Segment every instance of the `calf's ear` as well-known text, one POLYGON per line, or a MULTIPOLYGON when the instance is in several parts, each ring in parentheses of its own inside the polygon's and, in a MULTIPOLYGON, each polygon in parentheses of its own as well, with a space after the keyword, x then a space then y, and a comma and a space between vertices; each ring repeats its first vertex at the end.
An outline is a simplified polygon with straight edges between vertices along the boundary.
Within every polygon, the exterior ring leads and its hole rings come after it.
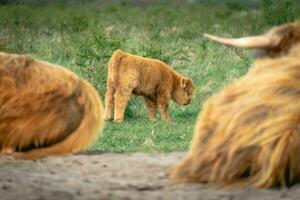
POLYGON ((181 78, 181 80, 180 85, 182 89, 186 88, 188 83, 188 79, 186 78, 181 78))

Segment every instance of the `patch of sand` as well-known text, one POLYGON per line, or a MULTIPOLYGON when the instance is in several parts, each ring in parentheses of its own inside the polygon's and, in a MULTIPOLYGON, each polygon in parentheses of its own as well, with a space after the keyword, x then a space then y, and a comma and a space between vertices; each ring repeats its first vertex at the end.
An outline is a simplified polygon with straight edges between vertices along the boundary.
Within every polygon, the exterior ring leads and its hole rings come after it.
POLYGON ((35 161, 27 161, 17 160, 8 156, 0 156, 0 200, 98 200, 103 199, 149 200, 162 199, 177 200, 181 199, 188 200, 229 200, 238 199, 248 200, 252 199, 257 200, 277 200, 300 199, 300 185, 296 185, 286 190, 272 190, 252 189, 248 188, 244 189, 222 189, 211 186, 201 184, 173 185, 168 180, 165 172, 168 167, 176 162, 185 155, 182 153, 168 153, 146 154, 142 153, 126 154, 102 153, 89 153, 87 154, 70 155, 61 157, 51 157, 42 159, 35 161))

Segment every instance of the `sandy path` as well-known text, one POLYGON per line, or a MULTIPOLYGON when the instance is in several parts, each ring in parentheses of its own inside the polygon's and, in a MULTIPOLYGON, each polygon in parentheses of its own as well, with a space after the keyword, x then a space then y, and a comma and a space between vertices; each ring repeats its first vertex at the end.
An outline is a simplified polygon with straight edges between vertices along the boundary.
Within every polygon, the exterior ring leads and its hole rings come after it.
POLYGON ((61 200, 118 199, 133 199, 140 200, 147 199, 151 200, 156 199, 163 199, 178 200, 176 199, 193 200, 228 200, 241 199, 246 200, 250 199, 261 200, 275 200, 300 199, 300 184, 293 187, 287 190, 267 190, 245 189, 219 189, 200 184, 180 185, 170 185, 164 171, 167 167, 175 162, 185 154, 181 153, 157 154, 144 154, 140 153, 132 154, 117 154, 107 153, 99 154, 82 155, 72 155, 61 157, 46 158, 36 161, 20 161, 7 156, 0 157, 0 200, 50 200, 57 199, 61 200))

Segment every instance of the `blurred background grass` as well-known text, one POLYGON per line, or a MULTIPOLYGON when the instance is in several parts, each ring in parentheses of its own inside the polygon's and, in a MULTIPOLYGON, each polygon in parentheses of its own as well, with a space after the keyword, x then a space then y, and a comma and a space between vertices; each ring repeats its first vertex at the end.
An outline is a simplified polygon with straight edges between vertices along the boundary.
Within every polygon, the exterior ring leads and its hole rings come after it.
POLYGON ((122 152, 145 151, 178 151, 187 149, 192 137, 195 122, 205 100, 225 84, 234 80, 246 73, 253 60, 251 51, 238 50, 218 45, 203 39, 202 34, 206 32, 228 37, 252 35, 261 33, 275 25, 299 19, 300 14, 299 3, 295 0, 254 0, 246 1, 230 0, 226 1, 216 0, 105 0, 93 0, 89 1, 79 0, 53 0, 0 0, 0 51, 31 54, 33 57, 65 66, 79 75, 89 80, 97 89, 103 100, 106 89, 107 63, 113 51, 119 48, 134 54, 160 59, 173 67, 179 72, 192 78, 196 85, 196 94, 190 106, 184 107, 171 103, 170 108, 170 115, 173 122, 169 125, 163 123, 161 119, 155 122, 149 120, 142 99, 136 98, 131 100, 126 110, 125 122, 121 124, 110 122, 106 123, 103 135, 91 148, 97 150, 122 152))

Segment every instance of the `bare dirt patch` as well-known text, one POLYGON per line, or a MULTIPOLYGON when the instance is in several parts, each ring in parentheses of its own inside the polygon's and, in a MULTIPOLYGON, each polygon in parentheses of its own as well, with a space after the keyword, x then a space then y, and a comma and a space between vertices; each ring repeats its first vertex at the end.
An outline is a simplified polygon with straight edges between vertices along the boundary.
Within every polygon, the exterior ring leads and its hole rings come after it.
POLYGON ((129 154, 97 153, 91 153, 87 154, 71 155, 61 157, 52 157, 42 159, 35 161, 29 161, 15 160, 14 158, 7 156, 0 157, 0 200, 57 200, 78 200, 121 199, 151 200, 158 199, 166 199, 175 200, 179 199, 190 200, 211 200, 215 199, 226 200, 241 199, 245 200, 252 199, 258 200, 299 199, 300 195, 300 185, 296 185, 291 188, 284 190, 262 190, 246 188, 247 189, 223 189, 201 184, 175 185, 170 184, 165 173, 166 169, 184 156, 184 153, 148 154, 141 153, 129 154))

